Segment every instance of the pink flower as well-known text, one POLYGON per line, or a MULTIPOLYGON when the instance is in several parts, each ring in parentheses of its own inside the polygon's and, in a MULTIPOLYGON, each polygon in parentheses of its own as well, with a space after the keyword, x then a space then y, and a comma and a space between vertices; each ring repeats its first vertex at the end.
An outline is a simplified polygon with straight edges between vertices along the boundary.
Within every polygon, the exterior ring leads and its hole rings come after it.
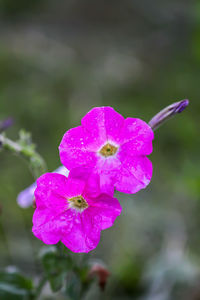
POLYGON ((128 193, 135 193, 149 184, 152 176, 152 165, 150 161, 146 156, 152 152, 152 142, 154 135, 150 126, 140 119, 132 118, 125 119, 111 107, 97 107, 89 111, 83 119, 80 126, 71 129, 65 133, 59 147, 61 161, 69 171, 76 167, 85 166, 90 169, 92 173, 96 173, 100 175, 100 179, 101 189, 105 191, 112 186, 121 192, 128 193))
MULTIPOLYGON (((105 194, 100 194, 93 198, 87 187, 87 182, 69 177, 54 173, 46 173, 37 180, 37 187, 35 193, 36 205, 36 209, 33 216, 33 226, 32 230, 35 236, 41 240, 46 244, 55 244, 60 241, 73 252, 88 252, 95 248, 99 242, 100 238, 100 231, 112 226, 116 218, 121 212, 121 207, 117 199, 105 194)), ((98 182, 96 181, 97 189, 98 187, 98 182)))

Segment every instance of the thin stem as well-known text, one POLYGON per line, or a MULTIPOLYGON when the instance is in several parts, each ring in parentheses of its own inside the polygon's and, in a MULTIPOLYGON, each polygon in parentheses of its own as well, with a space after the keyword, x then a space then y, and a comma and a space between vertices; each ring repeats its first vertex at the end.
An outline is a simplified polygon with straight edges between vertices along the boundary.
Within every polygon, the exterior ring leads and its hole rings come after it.
POLYGON ((62 257, 64 256, 64 246, 60 241, 56 246, 58 250, 59 256, 62 257))
POLYGON ((36 299, 38 299, 41 293, 43 288, 45 285, 47 281, 47 278, 45 277, 41 279, 36 289, 35 298, 36 299))
POLYGON ((32 148, 27 146, 22 146, 22 145, 18 143, 13 141, 5 136, 4 134, 0 134, 0 145, 3 149, 8 150, 15 154, 20 155, 21 155, 29 161, 31 168, 33 171, 34 175, 36 178, 46 171, 46 166, 45 162, 41 156, 32 148))
POLYGON ((8 150, 10 150, 16 153, 21 153, 22 151, 22 147, 17 143, 7 138, 2 134, 0 134, 0 143, 2 147, 8 150))

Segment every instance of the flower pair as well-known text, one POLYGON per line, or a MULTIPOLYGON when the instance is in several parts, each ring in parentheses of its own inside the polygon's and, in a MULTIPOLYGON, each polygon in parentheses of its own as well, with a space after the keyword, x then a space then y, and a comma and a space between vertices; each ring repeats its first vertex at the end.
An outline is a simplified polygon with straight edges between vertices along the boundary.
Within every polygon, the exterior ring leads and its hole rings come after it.
POLYGON ((146 156, 152 152, 152 148, 153 132, 150 126, 140 119, 130 118, 125 119, 111 107, 98 107, 92 109, 82 120, 82 125, 71 129, 65 133, 59 147, 61 162, 70 172, 68 178, 63 175, 55 173, 47 173, 41 176, 37 181, 37 187, 35 192, 36 208, 33 218, 33 234, 47 244, 54 244, 60 241, 64 244, 71 250, 75 252, 88 252, 96 247, 100 239, 100 231, 112 226, 116 218, 121 212, 121 207, 117 199, 113 197, 115 189, 121 192, 128 193, 134 193, 147 186, 151 179, 152 173, 152 164, 146 156))

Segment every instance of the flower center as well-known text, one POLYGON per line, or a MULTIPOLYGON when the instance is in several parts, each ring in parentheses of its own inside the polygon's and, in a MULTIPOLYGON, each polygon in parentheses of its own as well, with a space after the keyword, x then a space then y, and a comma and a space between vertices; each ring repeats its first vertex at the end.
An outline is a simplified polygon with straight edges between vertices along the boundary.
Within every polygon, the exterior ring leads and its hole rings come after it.
POLYGON ((118 148, 109 143, 108 143, 104 145, 99 152, 102 156, 106 157, 111 156, 115 154, 117 152, 118 148))
POLYGON ((71 209, 72 207, 77 209, 82 210, 86 209, 88 206, 88 204, 86 200, 81 196, 75 196, 77 197, 73 197, 69 199, 68 199, 71 209))

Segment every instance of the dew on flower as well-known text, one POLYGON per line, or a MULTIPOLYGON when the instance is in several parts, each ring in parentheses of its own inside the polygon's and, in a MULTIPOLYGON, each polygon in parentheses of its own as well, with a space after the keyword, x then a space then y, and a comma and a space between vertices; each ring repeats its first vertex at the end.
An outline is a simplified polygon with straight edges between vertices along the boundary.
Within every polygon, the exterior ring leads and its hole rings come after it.
POLYGON ((129 118, 125 119, 111 107, 96 107, 87 113, 83 118, 81 122, 81 126, 76 127, 69 130, 65 133, 59 147, 61 162, 70 170, 81 167, 86 166, 90 169, 91 176, 98 174, 100 178, 101 189, 105 191, 109 188, 107 182, 111 182, 115 189, 121 192, 128 193, 135 193, 147 186, 151 180, 153 167, 150 161, 147 157, 153 151, 152 142, 154 135, 150 126, 142 120, 134 118, 129 118))
MULTIPOLYGON (((69 175, 69 178, 59 174, 53 173, 46 173, 37 180, 37 187, 35 191, 36 207, 33 217, 33 226, 32 230, 35 236, 47 244, 55 244, 60 241, 73 252, 88 252, 94 249, 98 244, 100 240, 100 235, 101 231, 112 226, 117 216, 119 216, 121 212, 121 207, 117 199, 110 195, 98 193, 98 195, 91 194, 87 186, 87 181, 76 179, 69 175)), ((99 186, 99 181, 94 178, 93 185, 99 186)))

